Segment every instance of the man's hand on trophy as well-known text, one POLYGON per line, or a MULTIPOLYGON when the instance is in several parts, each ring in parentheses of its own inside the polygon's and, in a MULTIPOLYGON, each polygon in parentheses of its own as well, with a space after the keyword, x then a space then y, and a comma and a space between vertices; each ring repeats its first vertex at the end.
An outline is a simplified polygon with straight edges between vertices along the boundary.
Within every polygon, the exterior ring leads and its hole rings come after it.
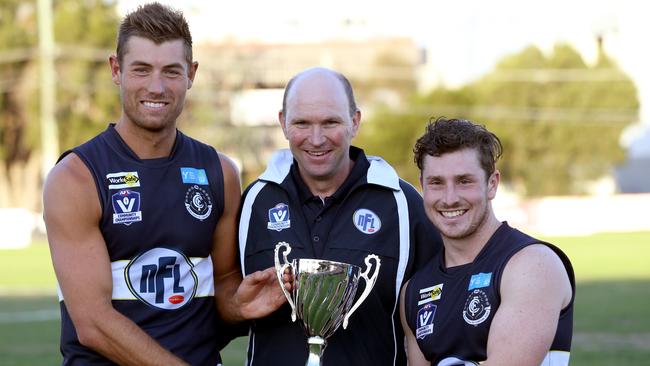
POLYGON ((294 279, 293 274, 291 270, 292 269, 288 267, 286 268, 285 268, 283 273, 282 276, 282 282, 284 287, 286 291, 290 293, 292 291, 293 287, 293 283, 294 279))
MULTIPOLYGON (((263 317, 272 313, 287 301, 282 289, 279 285, 275 268, 271 267, 263 271, 258 271, 244 277, 235 294, 235 303, 239 305, 239 311, 243 319, 253 319, 263 317)), ((290 292, 292 284, 292 276, 288 268, 283 276, 283 281, 285 281, 285 286, 290 292)))

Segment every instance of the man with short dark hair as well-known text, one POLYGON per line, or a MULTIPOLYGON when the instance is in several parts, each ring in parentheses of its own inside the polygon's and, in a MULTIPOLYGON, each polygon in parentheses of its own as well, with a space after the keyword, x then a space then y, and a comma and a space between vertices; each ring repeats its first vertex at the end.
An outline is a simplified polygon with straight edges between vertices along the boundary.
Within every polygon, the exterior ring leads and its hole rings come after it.
MULTIPOLYGON (((327 69, 316 68, 303 71, 290 80, 285 90, 283 107, 279 114, 280 125, 289 143, 290 150, 281 150, 272 155, 266 171, 245 191, 240 224, 240 253, 243 273, 250 273, 272 265, 275 245, 284 240, 293 248, 288 258, 316 258, 348 263, 365 268, 364 260, 368 254, 379 255, 381 262, 377 280, 370 294, 351 317, 347 329, 339 328, 327 341, 322 360, 323 365, 405 365, 405 357, 402 331, 397 310, 398 295, 402 284, 422 264, 426 262, 441 245, 439 234, 426 218, 419 193, 409 184, 399 178, 394 169, 381 158, 369 156, 350 143, 360 128, 361 114, 356 105, 351 85, 342 74, 327 69)), ((253 321, 249 340, 248 365, 304 365, 308 355, 307 337, 299 321, 291 323, 288 305, 270 316, 253 321)))
POLYGON ((277 283, 274 270, 253 273, 242 280, 237 260, 236 223, 241 190, 237 167, 227 156, 177 130, 176 120, 183 108, 186 93, 191 87, 199 64, 192 60, 192 41, 188 26, 182 14, 158 3, 143 5, 125 17, 119 29, 117 55, 109 58, 113 81, 120 89, 122 112, 119 120, 93 139, 63 154, 49 175, 44 188, 44 215, 53 262, 60 289, 62 325, 61 344, 64 365, 218 365, 221 361, 217 345, 225 337, 217 324, 217 308, 224 321, 235 322, 268 314, 286 301, 277 283))
POLYGON ((466 120, 441 118, 428 124, 425 134, 415 144, 415 161, 421 171, 420 180, 423 192, 425 211, 442 235, 444 248, 434 259, 408 281, 401 294, 400 309, 402 323, 407 336, 409 365, 447 365, 548 366, 568 365, 571 344, 575 285, 574 274, 570 261, 559 248, 529 236, 497 220, 491 206, 500 180, 500 174, 495 165, 501 155, 502 147, 498 137, 483 127, 466 120))

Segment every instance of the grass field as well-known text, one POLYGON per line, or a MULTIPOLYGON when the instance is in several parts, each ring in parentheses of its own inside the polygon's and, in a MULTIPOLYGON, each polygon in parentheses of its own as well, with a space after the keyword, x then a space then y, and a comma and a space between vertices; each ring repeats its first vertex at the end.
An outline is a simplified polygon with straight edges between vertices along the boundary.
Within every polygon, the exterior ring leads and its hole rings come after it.
MULTIPOLYGON (((544 238, 562 248, 572 260, 578 281, 576 305, 574 317, 574 334, 571 365, 584 366, 612 366, 616 365, 641 366, 650 364, 650 318, 647 311, 650 306, 650 232, 618 234, 614 233, 572 238, 544 238)), ((58 349, 59 325, 58 305, 55 292, 55 282, 47 247, 44 242, 38 241, 29 248, 18 250, 0 250, 0 364, 6 366, 58 365, 61 361, 58 349)), ((223 354, 225 365, 242 365, 244 358, 246 339, 241 338, 228 345, 223 354)))

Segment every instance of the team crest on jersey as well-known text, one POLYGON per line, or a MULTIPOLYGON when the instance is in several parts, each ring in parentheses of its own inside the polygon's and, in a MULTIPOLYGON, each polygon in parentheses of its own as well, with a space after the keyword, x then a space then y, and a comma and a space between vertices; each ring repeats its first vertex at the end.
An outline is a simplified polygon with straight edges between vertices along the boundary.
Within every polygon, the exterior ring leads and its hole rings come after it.
POLYGON ((272 208, 268 210, 268 219, 267 228, 270 230, 275 230, 279 232, 284 229, 288 229, 291 225, 289 207, 286 203, 279 203, 272 208))
POLYGON ((480 272, 482 273, 473 274, 470 279, 470 281, 468 287, 468 291, 470 291, 474 289, 487 287, 490 285, 491 281, 492 272, 488 273, 484 273, 480 272))
POLYGON ((355 211, 353 215, 353 222, 356 228, 360 231, 365 234, 375 234, 380 230, 381 226, 381 220, 378 218, 380 217, 370 210, 363 208, 355 211))
POLYGON ((419 290, 419 296, 418 306, 440 299, 442 292, 443 284, 439 284, 434 286, 425 288, 419 290))
POLYGON ((211 213, 213 204, 212 203, 210 196, 207 191, 197 185, 192 185, 187 191, 185 197, 185 206, 189 214, 198 219, 202 221, 209 217, 211 213))
POLYGON ((122 172, 110 173, 106 175, 109 190, 114 189, 120 189, 140 187, 140 181, 137 170, 133 172, 122 172))
POLYGON ((437 366, 472 366, 479 365, 479 362, 462 360, 456 357, 448 357, 441 360, 437 364, 437 366))
POLYGON ((112 195, 113 219, 113 224, 120 224, 129 225, 134 222, 142 221, 142 213, 140 209, 140 193, 135 191, 127 190, 120 190, 120 191, 112 195))
POLYGON ((489 316, 491 311, 491 307, 486 293, 480 289, 474 289, 469 295, 464 306, 463 313, 463 317, 466 323, 476 326, 484 322, 489 316))
POLYGON ((162 248, 154 248, 143 253, 131 260, 124 270, 127 285, 132 294, 141 301, 154 307, 167 310, 173 310, 178 309, 189 303, 195 296, 198 285, 198 279, 191 262, 184 254, 172 249, 162 248))
POLYGON ((207 175, 205 169, 201 169, 185 167, 181 167, 180 170, 182 182, 188 184, 207 185, 209 184, 207 175))
POLYGON ((433 333, 433 321, 437 307, 436 305, 429 303, 418 310, 417 319, 416 338, 422 339, 429 335, 433 333))

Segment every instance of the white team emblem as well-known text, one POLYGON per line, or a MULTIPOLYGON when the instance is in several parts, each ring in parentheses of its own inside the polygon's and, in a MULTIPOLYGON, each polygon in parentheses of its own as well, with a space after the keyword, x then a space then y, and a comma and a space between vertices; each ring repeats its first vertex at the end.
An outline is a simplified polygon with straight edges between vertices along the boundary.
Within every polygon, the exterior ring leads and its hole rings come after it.
POLYGON ((210 196, 206 190, 202 188, 197 185, 193 185, 187 190, 185 198, 185 206, 188 212, 194 217, 200 220, 203 220, 210 216, 212 208, 212 202, 210 196))
POLYGON ((480 289, 476 289, 471 292, 466 301, 463 311, 463 318, 468 324, 476 326, 484 322, 489 316, 491 312, 491 306, 485 292, 480 289))

